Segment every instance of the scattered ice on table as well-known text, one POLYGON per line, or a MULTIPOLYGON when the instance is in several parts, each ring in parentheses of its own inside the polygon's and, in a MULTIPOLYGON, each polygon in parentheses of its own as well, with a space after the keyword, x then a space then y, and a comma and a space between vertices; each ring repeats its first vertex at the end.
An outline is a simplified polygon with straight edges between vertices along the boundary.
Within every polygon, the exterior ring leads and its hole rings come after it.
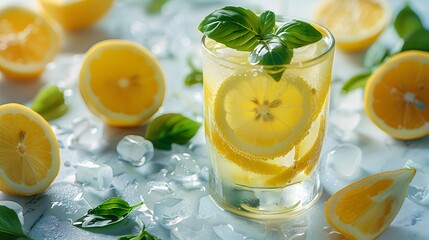
POLYGON ((49 214, 54 215, 61 218, 70 219, 76 219, 79 217, 84 215, 90 207, 88 203, 83 197, 84 192, 82 188, 78 185, 63 182, 59 182, 51 185, 51 187, 47 190, 45 194, 46 198, 44 201, 49 201, 50 205, 48 210, 49 214))
POLYGON ((116 150, 118 154, 118 159, 129 163, 134 166, 142 166, 146 162, 152 159, 154 154, 154 148, 152 142, 151 142, 143 137, 138 135, 128 135, 123 137, 117 145, 116 150))
POLYGON ((180 153, 182 154, 173 154, 171 158, 175 166, 175 169, 171 173, 169 176, 170 178, 183 183, 186 182, 194 182, 198 181, 199 176, 198 176, 201 170, 200 167, 195 159, 190 154, 184 153, 180 153))
POLYGON ((166 177, 168 173, 168 170, 164 168, 162 169, 157 173, 155 173, 149 176, 149 180, 154 180, 152 181, 160 180, 164 180, 166 177))
POLYGON ((23 209, 21 205, 13 201, 0 201, 0 206, 4 206, 9 208, 16 212, 16 213, 21 224, 22 225, 24 225, 24 222, 23 209))
POLYGON ((232 225, 230 224, 221 224, 219 225, 213 226, 213 229, 218 236, 223 240, 228 240, 232 239, 237 240, 242 240, 249 239, 248 237, 241 233, 236 231, 232 225))
POLYGON ((106 147, 106 143, 103 139, 103 133, 102 129, 98 127, 93 123, 86 118, 78 118, 72 120, 72 125, 73 133, 69 136, 68 147, 72 149, 78 149, 86 152, 93 153, 98 153, 106 147))
POLYGON ((329 119, 332 126, 333 132, 339 140, 347 140, 351 138, 353 134, 353 132, 356 128, 361 120, 361 116, 359 112, 355 110, 347 108, 342 107, 336 108, 330 111, 330 117, 329 119))
POLYGON ((357 178, 360 173, 360 166, 362 158, 362 152, 360 148, 352 144, 339 144, 334 147, 327 155, 327 167, 329 171, 338 177, 348 179, 353 179, 357 178))
POLYGON ((322 229, 327 233, 327 235, 328 239, 333 240, 345 240, 345 237, 340 233, 334 229, 330 226, 327 226, 322 229))
POLYGON ((189 143, 188 144, 182 145, 176 144, 172 144, 172 153, 175 154, 179 154, 186 153, 193 157, 197 161, 199 165, 204 166, 209 166, 210 164, 209 159, 207 153, 207 148, 205 144, 201 144, 189 143))
POLYGON ((410 159, 406 162, 405 167, 410 168, 414 168, 417 170, 415 175, 413 179, 408 188, 407 195, 408 198, 418 203, 425 205, 429 204, 429 156, 425 155, 421 154, 415 154, 410 157, 410 159))
POLYGON ((197 213, 198 218, 205 219, 211 218, 215 217, 220 210, 219 208, 213 201, 209 195, 207 195, 200 198, 199 202, 198 215, 197 213))
POLYGON ((155 204, 154 209, 154 216, 156 221, 166 227, 169 228, 187 218, 191 215, 191 209, 188 201, 185 199, 176 198, 172 197, 173 198, 168 198, 161 202, 155 204))
POLYGON ((286 239, 295 240, 301 240, 306 239, 308 223, 307 224, 306 219, 301 219, 297 220, 291 219, 291 220, 287 222, 281 226, 281 229, 286 239))
POLYGON ((172 240, 199 240, 203 239, 208 240, 219 240, 221 239, 212 228, 211 224, 202 219, 198 219, 191 217, 184 220, 176 225, 171 231, 170 236, 172 240))
POLYGON ((76 170, 75 177, 76 177, 75 181, 83 186, 87 186, 100 191, 105 190, 110 188, 112 183, 113 177, 113 172, 112 168, 108 165, 100 163, 96 163, 89 161, 85 161, 78 164, 76 170))
POLYGON ((113 178, 112 184, 117 195, 131 204, 135 204, 142 201, 142 193, 140 190, 141 187, 138 181, 133 177, 132 177, 125 173, 120 175, 113 178))

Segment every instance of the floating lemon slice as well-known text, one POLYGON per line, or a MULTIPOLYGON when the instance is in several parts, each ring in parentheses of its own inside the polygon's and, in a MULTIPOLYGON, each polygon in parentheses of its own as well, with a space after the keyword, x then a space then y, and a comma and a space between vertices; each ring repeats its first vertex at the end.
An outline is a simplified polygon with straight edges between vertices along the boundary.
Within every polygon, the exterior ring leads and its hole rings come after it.
POLYGON ((216 94, 214 102, 214 119, 223 143, 224 148, 219 148, 220 142, 214 141, 217 149, 224 149, 224 154, 232 157, 237 153, 248 159, 268 160, 284 155, 290 151, 294 145, 298 143, 304 135, 311 121, 312 105, 312 90, 305 81, 298 77, 294 77, 290 79, 283 79, 277 82, 267 74, 259 72, 247 72, 233 75, 224 81, 216 94))
POLYGON ((415 139, 429 134, 429 53, 420 51, 407 51, 398 54, 392 57, 373 73, 366 84, 365 93, 365 110, 370 119, 379 127, 387 133, 396 138, 403 139, 415 139))
POLYGON ((11 103, 11 104, 0 105, 0 191, 13 195, 26 196, 34 195, 43 192, 52 182, 58 174, 60 162, 59 146, 55 136, 49 124, 38 114, 32 110, 22 105, 11 103))
POLYGON ((335 37, 337 46, 346 51, 360 51, 370 46, 378 37, 389 23, 391 16, 391 11, 388 3, 384 0, 325 0, 327 1, 322 1, 315 14, 315 20, 329 29, 335 37))
POLYGON ((40 5, 45 12, 57 22, 66 30, 78 30, 86 28, 91 26, 107 13, 113 4, 113 0, 39 0, 40 5))
POLYGON ((38 78, 43 71, 46 65, 55 57, 59 50, 60 41, 59 36, 53 27, 44 18, 32 11, 25 8, 13 6, 0 10, 0 71, 5 75, 7 79, 14 80, 33 80, 38 78))
POLYGON ((326 204, 325 211, 326 217, 329 222, 333 226, 348 239, 375 239, 383 233, 389 226, 399 211, 405 199, 408 186, 416 173, 416 169, 403 169, 381 173, 369 176, 347 186, 330 197, 326 204))
POLYGON ((165 93, 165 79, 161 68, 158 62, 155 58, 147 49, 133 42, 122 40, 106 40, 96 44, 86 53, 81 67, 79 85, 81 94, 86 104, 93 113, 110 125, 117 126, 137 126, 143 123, 151 117, 159 108, 163 101, 165 93))

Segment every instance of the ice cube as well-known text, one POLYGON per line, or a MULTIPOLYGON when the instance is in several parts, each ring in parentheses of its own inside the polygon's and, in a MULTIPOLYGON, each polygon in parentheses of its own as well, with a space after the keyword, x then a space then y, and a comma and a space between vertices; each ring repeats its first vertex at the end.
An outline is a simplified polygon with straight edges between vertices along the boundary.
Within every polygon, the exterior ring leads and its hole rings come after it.
POLYGON ((332 126, 333 132, 337 138, 338 139, 344 141, 349 139, 353 136, 353 132, 356 128, 361 120, 361 116, 359 112, 355 110, 348 108, 336 108, 330 112, 330 117, 329 119, 332 126))
POLYGON ((209 197, 208 195, 201 198, 200 197, 198 212, 198 218, 205 219, 211 218, 215 217, 220 210, 218 206, 214 203, 210 196, 209 197))
POLYGON ((360 148, 352 144, 339 144, 334 147, 327 155, 327 167, 329 171, 338 177, 345 179, 355 179, 359 177, 360 171, 360 166, 362 158, 362 152, 360 148))
POLYGON ((154 148, 152 143, 148 140, 141 136, 135 135, 128 135, 123 137, 117 145, 116 148, 118 155, 118 159, 129 163, 134 166, 141 166, 152 158, 154 154, 154 148))
POLYGON ((182 154, 173 154, 171 158, 175 165, 175 168, 169 177, 175 180, 183 183, 186 182, 194 182, 198 181, 199 176, 198 176, 201 170, 200 167, 195 159, 190 154, 184 153, 180 153, 182 154))
POLYGON ((303 239, 302 240, 306 239, 308 223, 307 223, 305 218, 300 218, 296 220, 292 219, 291 220, 282 225, 281 229, 286 239, 297 240, 303 239))
POLYGON ((154 209, 154 216, 156 221, 166 227, 169 228, 178 223, 189 217, 191 213, 191 209, 189 204, 187 200, 178 198, 170 197, 161 202, 155 204, 154 209))
POLYGON ((241 233, 236 231, 232 225, 230 224, 223 224, 219 225, 213 226, 213 229, 218 236, 223 240, 227 240, 231 239, 242 240, 249 239, 248 237, 241 233))
POLYGON ((209 223, 201 219, 196 219, 191 217, 177 224, 171 231, 170 235, 172 240, 199 240, 203 239, 218 240, 220 239, 209 223))
POLYGON ((413 154, 407 162, 406 161, 405 167, 410 168, 416 168, 416 174, 413 179, 408 188, 407 197, 417 203, 424 205, 429 205, 429 157, 424 155, 422 153, 418 154, 413 154))
POLYGON ((113 178, 113 173, 112 168, 108 165, 99 163, 95 163, 90 161, 85 161, 78 164, 75 175, 76 179, 74 180, 78 183, 82 184, 83 186, 87 186, 100 191, 105 190, 111 187, 112 182, 113 178))
POLYGON ((21 205, 13 201, 0 201, 0 205, 3 206, 7 207, 11 209, 16 212, 18 218, 22 226, 24 225, 24 222, 23 209, 21 205))
POLYGON ((97 153, 101 151, 105 148, 107 144, 103 139, 103 132, 101 128, 97 126, 86 118, 78 118, 72 120, 72 126, 73 132, 70 136, 68 142, 69 148, 76 149, 91 153, 97 153))

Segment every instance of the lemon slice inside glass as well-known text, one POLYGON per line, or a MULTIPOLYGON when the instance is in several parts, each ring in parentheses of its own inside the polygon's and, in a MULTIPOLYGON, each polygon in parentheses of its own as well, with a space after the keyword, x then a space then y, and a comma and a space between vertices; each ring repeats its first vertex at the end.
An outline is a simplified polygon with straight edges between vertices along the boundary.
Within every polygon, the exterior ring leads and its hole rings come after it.
POLYGON ((222 83, 215 97, 214 108, 214 117, 216 125, 223 140, 229 145, 229 149, 249 158, 264 160, 272 159, 287 154, 300 140, 305 134, 311 120, 312 106, 312 92, 310 87, 302 78, 294 76, 276 82, 271 76, 262 72, 243 72, 231 76, 222 83))

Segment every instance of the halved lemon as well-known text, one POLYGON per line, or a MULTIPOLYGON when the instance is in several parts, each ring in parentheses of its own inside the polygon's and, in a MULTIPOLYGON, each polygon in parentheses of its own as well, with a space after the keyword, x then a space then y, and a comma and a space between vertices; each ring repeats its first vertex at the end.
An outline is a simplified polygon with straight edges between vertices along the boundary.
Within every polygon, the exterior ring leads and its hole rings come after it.
POLYGON ((408 186, 416 173, 415 169, 404 168, 400 170, 385 172, 369 176, 347 186, 330 197, 327 202, 325 208, 326 217, 329 223, 348 239, 357 239, 361 240, 368 239, 375 239, 383 233, 389 226, 399 211, 405 199, 408 186))
POLYGON ((31 196, 43 192, 52 182, 58 174, 60 162, 60 155, 58 142, 49 124, 38 114, 29 108, 15 103, 0 105, 0 190, 8 194, 23 196, 31 196))
POLYGON ((265 73, 257 72, 248 72, 238 73, 230 77, 223 82, 216 94, 214 102, 214 117, 219 136, 223 140, 214 142, 217 149, 222 149, 224 155, 240 155, 248 159, 265 160, 273 159, 286 154, 298 143, 305 134, 311 121, 311 114, 313 110, 313 93, 308 84, 301 77, 292 77, 276 82, 272 77, 265 73), (218 147, 222 141, 223 147, 218 147))
POLYGON ((117 126, 137 126, 142 124, 152 116, 159 108, 162 104, 165 93, 165 79, 161 68, 155 57, 144 47, 134 42, 123 40, 106 40, 96 44, 88 50, 84 57, 80 72, 79 86, 81 95, 85 103, 93 113, 110 125, 117 126))
POLYGON ((12 6, 0 10, 0 71, 5 75, 7 79, 16 80, 33 80, 38 78, 43 71, 46 64, 53 60, 59 50, 60 41, 59 36, 51 24, 38 14, 25 8, 16 6, 12 6))
POLYGON ((70 31, 83 29, 91 26, 94 24, 106 14, 113 5, 113 0, 39 0, 40 5, 45 12, 57 22, 65 29, 70 31))
POLYGON ((395 55, 375 71, 371 76, 366 84, 365 91, 365 110, 370 119, 385 132, 398 139, 415 139, 429 134, 429 53, 420 51, 407 51, 395 55))
POLYGON ((370 46, 378 37, 389 23, 391 16, 391 10, 389 4, 384 0, 326 0, 321 2, 315 13, 315 20, 329 29, 333 34, 336 40, 336 45, 340 48, 347 51, 358 51, 363 50, 370 46))

